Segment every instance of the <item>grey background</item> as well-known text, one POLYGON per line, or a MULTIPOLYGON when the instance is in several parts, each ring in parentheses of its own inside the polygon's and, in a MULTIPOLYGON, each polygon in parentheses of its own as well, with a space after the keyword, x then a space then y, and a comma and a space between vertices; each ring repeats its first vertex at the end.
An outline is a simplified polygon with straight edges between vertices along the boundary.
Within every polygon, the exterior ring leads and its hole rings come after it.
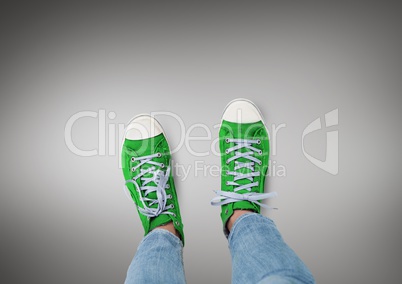
MULTIPOLYGON (((211 128, 218 123, 225 105, 234 98, 245 97, 254 101, 261 109, 268 125, 287 123, 278 135, 278 153, 271 159, 286 167, 286 177, 270 177, 267 189, 280 194, 270 204, 279 207, 279 211, 263 212, 274 219, 285 239, 311 269, 318 283, 398 283, 401 265, 401 137, 401 17, 398 2, 376 1, 297 3, 258 1, 198 3, 176 3, 169 1, 133 2, 129 5, 116 3, 31 3, 9 5, 2 1, 0 61, 0 113, 1 147, 0 238, 1 282, 9 283, 122 283, 128 266, 142 237, 142 230, 133 205, 123 192, 123 181, 117 155, 82 157, 73 154, 64 143, 64 127, 70 117, 81 110, 116 112, 116 118, 107 120, 107 124, 124 124, 135 114, 154 111, 171 111, 182 118, 187 128, 196 123, 203 123, 212 129, 213 140, 217 137, 217 129, 211 128), (335 108, 339 108, 339 125, 334 128, 339 131, 339 175, 333 176, 316 167, 305 158, 301 149, 301 133, 309 123, 335 108)), ((194 169, 186 180, 176 179, 187 242, 183 255, 188 283, 230 283, 230 257, 221 228, 219 209, 208 205, 215 189, 219 189, 219 177, 196 174, 194 169)), ((77 122, 73 131, 74 143, 82 149, 96 149, 98 141, 97 119, 86 118, 77 122)), ((193 166, 196 160, 210 166, 219 164, 219 157, 212 154, 201 158, 191 155, 185 146, 172 156, 180 165, 193 166)), ((325 159, 325 131, 317 131, 306 138, 306 149, 312 155, 325 159)), ((177 145, 181 135, 177 122, 168 117, 159 117, 172 145, 177 145)), ((208 151, 211 141, 191 143, 192 148, 199 151, 208 151)), ((199 129, 191 135, 205 133, 199 129)))

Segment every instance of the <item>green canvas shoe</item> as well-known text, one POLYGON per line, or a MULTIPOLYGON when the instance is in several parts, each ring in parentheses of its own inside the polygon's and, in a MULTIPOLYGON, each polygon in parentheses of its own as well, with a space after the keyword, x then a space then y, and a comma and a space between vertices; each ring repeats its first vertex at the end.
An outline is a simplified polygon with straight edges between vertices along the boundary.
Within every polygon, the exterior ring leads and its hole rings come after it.
POLYGON ((171 156, 169 146, 160 124, 152 117, 148 115, 139 115, 130 122, 126 130, 124 138, 125 138, 122 148, 122 168, 127 187, 135 204, 146 235, 152 230, 159 226, 172 222, 175 228, 179 233, 184 244, 183 224, 181 218, 180 211, 173 178, 171 170, 171 156))
POLYGON ((269 154, 269 135, 259 110, 252 102, 244 99, 238 99, 229 103, 224 112, 221 125, 219 132, 219 142, 221 157, 221 191, 214 191, 218 196, 211 200, 211 204, 215 206, 221 206, 221 216, 225 235, 228 236, 229 233, 225 225, 236 209, 251 210, 260 214, 260 207, 271 208, 266 205, 261 203, 261 200, 276 196, 276 192, 268 193, 264 193, 264 184, 268 168, 269 154))

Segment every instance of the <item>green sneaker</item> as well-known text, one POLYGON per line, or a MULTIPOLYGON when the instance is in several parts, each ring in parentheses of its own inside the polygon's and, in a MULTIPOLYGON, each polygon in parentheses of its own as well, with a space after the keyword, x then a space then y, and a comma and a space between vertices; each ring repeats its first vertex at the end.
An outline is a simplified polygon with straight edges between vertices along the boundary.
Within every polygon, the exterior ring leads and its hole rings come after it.
POLYGON ((125 140, 122 147, 122 168, 127 187, 135 204, 146 235, 152 230, 159 226, 172 222, 175 228, 179 233, 184 244, 183 224, 181 218, 179 206, 171 170, 171 156, 168 143, 163 132, 161 125, 152 117, 148 115, 139 115, 131 120, 125 132, 125 140))
POLYGON ((238 99, 229 103, 224 112, 221 125, 219 132, 219 142, 221 157, 222 172, 221 173, 221 191, 214 191, 218 196, 211 200, 211 205, 217 206, 221 206, 221 216, 225 235, 228 236, 229 233, 226 226, 227 222, 234 212, 237 209, 251 210, 260 214, 260 207, 271 208, 260 201, 278 195, 274 192, 270 193, 264 193, 265 178, 268 170, 269 152, 269 135, 264 123, 260 112, 256 106, 250 101, 243 99, 238 99))

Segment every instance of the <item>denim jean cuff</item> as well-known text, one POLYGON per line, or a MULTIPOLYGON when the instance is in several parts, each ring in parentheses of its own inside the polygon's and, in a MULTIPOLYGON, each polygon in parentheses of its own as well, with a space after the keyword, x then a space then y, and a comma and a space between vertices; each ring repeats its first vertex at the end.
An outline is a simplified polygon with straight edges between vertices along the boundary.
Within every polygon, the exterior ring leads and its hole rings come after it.
POLYGON ((237 225, 244 219, 249 217, 256 216, 256 217, 259 216, 264 217, 261 214, 257 213, 248 213, 244 214, 239 217, 238 218, 233 225, 229 234, 227 237, 229 244, 236 230, 237 225))
POLYGON ((183 244, 180 238, 179 238, 174 234, 167 230, 161 229, 156 228, 147 234, 142 240, 139 245, 141 245, 145 240, 154 235, 164 235, 173 242, 179 244, 183 249, 183 244))

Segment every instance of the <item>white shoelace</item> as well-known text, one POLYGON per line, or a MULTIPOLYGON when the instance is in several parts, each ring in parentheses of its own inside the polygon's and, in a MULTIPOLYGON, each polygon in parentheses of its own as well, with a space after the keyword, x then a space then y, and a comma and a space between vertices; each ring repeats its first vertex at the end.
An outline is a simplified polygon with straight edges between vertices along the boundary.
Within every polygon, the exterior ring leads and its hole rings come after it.
POLYGON ((132 158, 132 161, 139 161, 141 162, 131 169, 133 172, 139 168, 140 169, 140 173, 132 179, 126 180, 126 184, 130 183, 134 184, 139 195, 139 198, 143 207, 138 206, 139 212, 148 217, 155 217, 161 214, 170 214, 175 216, 175 214, 166 210, 174 208, 173 204, 166 206, 167 200, 168 199, 172 198, 172 196, 166 194, 166 191, 169 187, 168 181, 170 173, 170 166, 167 166, 166 173, 159 169, 157 171, 155 166, 161 168, 165 168, 164 164, 152 160, 153 158, 162 156, 159 152, 151 155, 132 158), (156 199, 152 199, 147 197, 151 192, 156 192, 156 199), (143 164, 149 164, 153 166, 146 169, 140 168, 143 164), (137 180, 140 178, 142 182, 142 186, 138 186, 137 180), (146 174, 152 174, 152 177, 145 177, 146 174), (157 208, 150 207, 157 203, 157 208), (156 186, 149 185, 152 181, 156 186), (146 201, 149 203, 147 207, 146 201))
POLYGON ((228 186, 234 186, 233 192, 223 191, 214 191, 218 196, 211 200, 211 205, 215 206, 219 206, 231 203, 245 200, 256 204, 265 208, 273 208, 261 203, 260 200, 278 196, 276 192, 266 193, 261 193, 251 192, 252 188, 259 185, 258 181, 254 181, 254 177, 260 176, 260 171, 255 171, 254 166, 257 162, 260 166, 263 162, 254 156, 255 153, 262 154, 262 151, 254 147, 253 144, 260 144, 261 140, 239 139, 226 139, 226 143, 234 143, 235 145, 226 150, 226 155, 234 151, 235 151, 235 155, 226 160, 226 165, 233 161, 235 162, 234 171, 227 171, 227 175, 234 176, 233 181, 229 181, 225 184, 228 186), (244 168, 248 169, 251 171, 247 173, 242 173, 237 171, 244 168), (247 179, 250 183, 239 184, 238 181, 247 179), (249 160, 246 162, 239 162, 240 157, 249 160), (241 190, 247 190, 249 193, 236 193, 241 190), (240 152, 241 148, 246 148, 248 152, 240 152))

